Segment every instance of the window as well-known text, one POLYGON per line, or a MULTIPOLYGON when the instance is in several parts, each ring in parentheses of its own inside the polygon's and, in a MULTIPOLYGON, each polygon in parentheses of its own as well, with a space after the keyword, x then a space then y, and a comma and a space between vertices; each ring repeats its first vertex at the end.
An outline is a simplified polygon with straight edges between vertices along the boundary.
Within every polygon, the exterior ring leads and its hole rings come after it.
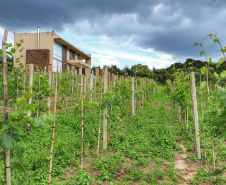
POLYGON ((70 67, 68 63, 67 65, 67 73, 71 72, 70 71, 70 67))
POLYGON ((67 60, 70 60, 70 49, 67 49, 67 60))
POLYGON ((78 60, 78 56, 75 52, 75 60, 78 60))
POLYGON ((53 72, 57 72, 57 63, 58 65, 58 72, 62 71, 62 53, 63 49, 62 45, 61 45, 58 43, 54 41, 54 48, 53 63, 53 72))

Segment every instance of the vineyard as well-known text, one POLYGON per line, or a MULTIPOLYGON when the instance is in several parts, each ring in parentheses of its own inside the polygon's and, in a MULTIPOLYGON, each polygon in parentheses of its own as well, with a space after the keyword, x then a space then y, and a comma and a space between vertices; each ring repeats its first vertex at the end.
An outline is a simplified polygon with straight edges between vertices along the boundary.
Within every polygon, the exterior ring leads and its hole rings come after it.
MULTIPOLYGON (((13 67, 11 71, 7 71, 7 65, 4 61, 0 73, 0 157, 0 183, 15 184, 63 184, 67 185, 82 184, 211 184, 215 183, 222 184, 226 183, 226 178, 224 173, 226 150, 225 140, 226 134, 225 128, 226 114, 226 90, 222 82, 226 77, 226 72, 214 73, 215 81, 208 82, 209 67, 203 68, 200 73, 190 73, 176 72, 174 82, 168 80, 165 86, 156 83, 153 79, 114 75, 106 68, 102 69, 99 79, 95 79, 93 75, 87 76, 81 76, 70 73, 34 71, 33 63, 27 66, 28 70, 22 65, 18 68, 13 67), (204 76, 207 80, 201 81, 204 76)), ((7 55, 12 55, 14 51, 10 44, 6 44, 7 55)), ((218 63, 218 67, 225 61, 221 59, 218 63)), ((21 42, 16 47, 20 48, 21 42)))

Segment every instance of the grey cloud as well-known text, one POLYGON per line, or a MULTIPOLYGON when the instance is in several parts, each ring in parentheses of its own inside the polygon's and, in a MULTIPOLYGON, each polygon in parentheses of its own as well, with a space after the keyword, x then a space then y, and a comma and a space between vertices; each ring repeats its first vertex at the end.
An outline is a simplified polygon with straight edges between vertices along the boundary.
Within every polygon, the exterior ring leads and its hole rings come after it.
POLYGON ((0 7, 0 26, 8 28, 12 31, 18 32, 35 29, 36 26, 40 26, 42 30, 50 30, 54 29, 58 32, 62 32, 66 30, 72 33, 74 32, 78 35, 99 36, 107 36, 111 41, 119 43, 128 40, 131 44, 136 45, 142 48, 152 48, 157 51, 165 52, 173 55, 177 57, 189 56, 198 57, 200 49, 192 46, 193 42, 200 41, 209 33, 218 33, 224 42, 226 38, 223 33, 225 29, 226 3, 220 0, 215 3, 211 3, 211 0, 191 0, 187 1, 177 0, 143 0, 139 1, 135 0, 59 0, 52 1, 48 0, 31 1, 23 0, 4 0, 4 6, 9 8, 0 7))

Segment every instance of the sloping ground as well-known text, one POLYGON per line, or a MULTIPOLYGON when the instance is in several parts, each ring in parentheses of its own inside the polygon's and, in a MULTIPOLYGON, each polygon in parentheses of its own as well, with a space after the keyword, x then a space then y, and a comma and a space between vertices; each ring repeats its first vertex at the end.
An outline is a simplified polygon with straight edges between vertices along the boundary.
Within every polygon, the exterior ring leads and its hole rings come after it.
MULTIPOLYGON (((80 150, 81 146, 80 123, 81 117, 75 114, 75 111, 68 112, 66 118, 59 119, 56 128, 56 139, 54 153, 52 178, 52 184, 56 185, 95 184, 107 184, 111 185, 116 184, 164 184, 211 184, 211 178, 202 166, 205 163, 198 161, 192 161, 190 156, 195 152, 187 149, 184 141, 180 135, 182 131, 180 124, 176 121, 177 118, 170 105, 169 98, 159 89, 157 92, 153 93, 145 103, 144 107, 138 111, 136 116, 132 117, 129 125, 128 116, 128 109, 125 113, 123 126, 116 120, 117 110, 113 110, 111 128, 109 132, 111 136, 107 150, 101 150, 99 154, 96 153, 98 122, 99 116, 92 113, 85 115, 84 120, 85 124, 84 133, 85 149, 83 163, 83 171, 80 171, 80 150)), ((26 148, 22 160, 19 152, 14 152, 12 160, 12 165, 19 161, 26 171, 13 171, 13 176, 14 184, 46 184, 48 173, 49 157, 50 130, 44 129, 38 132, 32 131, 27 141, 20 144, 20 147, 26 148)), ((63 110, 62 115, 65 115, 63 110)))
MULTIPOLYGON (((91 153, 90 157, 86 157, 85 162, 85 169, 93 179, 91 184, 179 184, 182 182, 180 173, 175 169, 177 168, 176 161, 174 163, 175 154, 182 155, 186 155, 177 151, 179 150, 183 152, 180 146, 176 142, 176 137, 172 128, 173 120, 166 107, 168 101, 168 97, 164 93, 156 92, 148 100, 143 109, 140 109, 137 115, 132 118, 130 125, 125 125, 125 127, 113 133, 107 151, 101 151, 101 153, 97 155, 95 154, 95 150, 90 151, 91 153)), ((66 184, 70 182, 73 183, 74 175, 80 176, 79 170, 75 171, 68 171, 67 174, 61 182, 66 184)), ((77 177, 77 183, 79 183, 77 177)))

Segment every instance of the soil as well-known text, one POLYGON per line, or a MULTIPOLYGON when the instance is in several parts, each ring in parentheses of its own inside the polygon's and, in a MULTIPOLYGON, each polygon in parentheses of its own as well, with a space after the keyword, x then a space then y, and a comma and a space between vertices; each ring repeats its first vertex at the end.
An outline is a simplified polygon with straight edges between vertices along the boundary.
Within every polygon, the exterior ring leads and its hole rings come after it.
POLYGON ((175 162, 174 161, 175 168, 181 175, 180 184, 186 184, 190 181, 194 179, 197 172, 201 167, 203 165, 202 162, 193 162, 187 159, 187 150, 185 146, 181 141, 179 144, 183 150, 183 153, 181 153, 177 151, 174 152, 174 156, 175 162))

